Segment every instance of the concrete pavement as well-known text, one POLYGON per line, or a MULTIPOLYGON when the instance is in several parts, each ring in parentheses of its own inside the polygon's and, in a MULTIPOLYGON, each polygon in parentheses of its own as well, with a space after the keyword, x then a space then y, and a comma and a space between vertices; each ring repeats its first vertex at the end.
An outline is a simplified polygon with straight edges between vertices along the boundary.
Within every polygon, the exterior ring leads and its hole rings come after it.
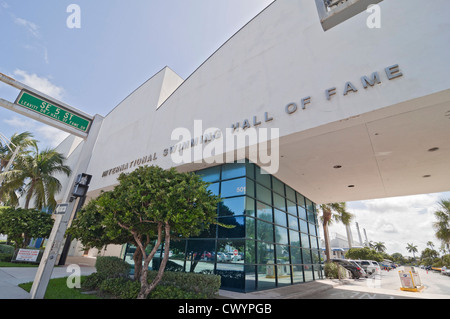
MULTIPOLYGON (((444 294, 440 291, 434 291, 431 294, 431 289, 426 289, 424 293, 418 293, 404 292, 399 290, 398 274, 394 273, 389 275, 393 279, 393 284, 390 284, 390 280, 387 274, 383 274, 382 285, 373 285, 370 281, 346 279, 341 281, 326 279, 296 285, 249 293, 241 293, 223 290, 220 290, 218 299, 234 299, 238 300, 261 299, 271 300, 276 299, 379 299, 417 298, 424 299, 450 299, 450 295, 444 294)), ((30 295, 18 286, 19 283, 33 282, 38 268, 0 268, 0 299, 30 299, 30 295)), ((66 268, 71 264, 79 264, 82 275, 88 275, 95 272, 95 258, 90 258, 83 257, 68 259, 66 266, 55 267, 52 274, 52 278, 69 277, 73 273, 66 268)))
MULTIPOLYGON (((30 299, 30 294, 18 286, 19 284, 24 283, 33 282, 35 278, 37 270, 37 267, 31 267, 27 268, 21 267, 15 268, 0 268, 0 299, 30 299)), ((92 260, 85 257, 78 259, 79 258, 67 259, 67 264, 64 266, 55 267, 52 274, 52 278, 61 278, 70 276, 73 272, 68 270, 68 266, 71 264, 78 264, 80 267, 81 275, 88 275, 96 271, 94 266, 95 262, 95 259, 92 260)))

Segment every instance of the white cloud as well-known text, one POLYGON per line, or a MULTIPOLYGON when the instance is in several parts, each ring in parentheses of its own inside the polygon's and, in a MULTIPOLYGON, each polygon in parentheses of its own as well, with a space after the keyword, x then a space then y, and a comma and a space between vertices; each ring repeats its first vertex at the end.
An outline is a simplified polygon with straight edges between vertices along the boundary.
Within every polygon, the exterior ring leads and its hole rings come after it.
POLYGON ((36 139, 40 142, 38 145, 40 149, 49 148, 54 148, 60 144, 63 140, 69 136, 69 134, 58 129, 38 122, 34 120, 15 116, 9 119, 4 119, 3 122, 13 128, 15 132, 19 133, 24 131, 28 131, 33 133, 35 139, 36 139))
MULTIPOLYGON (((352 202, 347 203, 348 210, 355 216, 351 229, 354 240, 359 241, 359 238, 355 222, 358 222, 363 242, 365 238, 364 231, 365 229, 369 241, 384 243, 389 254, 399 252, 405 256, 413 256, 406 249, 407 243, 412 243, 418 247, 418 252, 416 256, 425 248, 428 241, 432 241, 437 246, 441 245, 439 241, 435 236, 435 232, 432 225, 435 221, 434 213, 437 209, 437 203, 442 198, 450 198, 450 193, 446 193, 426 194, 418 195, 352 202)), ((330 234, 337 233, 346 236, 345 227, 341 224, 334 223, 330 228, 330 234)))
POLYGON ((25 28, 28 32, 36 38, 40 38, 39 27, 34 23, 22 18, 17 17, 13 15, 12 15, 14 23, 25 28))
POLYGON ((42 77, 37 76, 39 75, 34 74, 30 74, 25 71, 18 69, 14 70, 14 76, 21 78, 17 78, 17 80, 35 89, 56 99, 61 100, 64 94, 64 89, 52 83, 51 83, 49 79, 42 77))

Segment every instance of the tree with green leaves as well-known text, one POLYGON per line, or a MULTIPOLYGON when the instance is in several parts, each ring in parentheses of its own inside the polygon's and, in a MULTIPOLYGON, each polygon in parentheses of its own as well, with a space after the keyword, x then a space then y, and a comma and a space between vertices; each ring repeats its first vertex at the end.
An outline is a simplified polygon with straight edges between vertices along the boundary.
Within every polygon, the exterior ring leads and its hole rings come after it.
POLYGON ((4 173, 4 180, 0 189, 0 199, 9 195, 8 200, 14 206, 18 204, 18 198, 14 197, 14 193, 18 188, 23 188, 25 195, 25 201, 24 208, 28 210, 32 198, 34 197, 34 207, 39 210, 47 207, 51 209, 55 208, 57 204, 55 198, 56 194, 60 192, 62 188, 60 181, 53 175, 60 173, 70 177, 71 171, 70 167, 64 164, 65 160, 64 156, 53 149, 48 149, 40 151, 36 143, 32 147, 31 154, 19 157, 12 170, 4 173))
POLYGON ((321 219, 323 227, 324 235, 325 246, 326 262, 330 262, 331 258, 331 251, 329 233, 328 227, 333 221, 337 222, 341 222, 345 225, 349 225, 353 217, 353 215, 347 211, 346 204, 345 202, 325 204, 320 205, 320 209, 322 213, 321 219))
POLYGON ((161 280, 168 261, 171 241, 181 238, 196 236, 212 224, 217 223, 217 208, 220 198, 214 195, 206 188, 209 184, 193 173, 179 173, 174 168, 166 170, 156 166, 144 166, 128 174, 121 174, 118 179, 119 183, 112 191, 106 192, 95 200, 95 210, 101 214, 107 236, 111 238, 122 236, 126 238, 132 237, 141 254, 144 262, 140 277, 141 288, 137 299, 146 299, 149 293, 154 290, 161 280), (148 282, 148 266, 158 250, 163 245, 164 253, 157 274, 152 282, 148 282), (156 242, 149 253, 146 248, 152 241, 156 242))
MULTIPOLYGON (((76 217, 73 221, 71 226, 67 229, 66 234, 79 240, 85 249, 94 248, 101 249, 109 245, 121 245, 126 243, 136 246, 138 245, 131 233, 122 229, 117 222, 111 222, 111 219, 107 219, 103 209, 102 204, 106 201, 103 197, 111 196, 110 192, 107 193, 103 192, 97 198, 90 201, 78 212, 76 217)), ((136 249, 133 258, 135 264, 134 279, 140 280, 142 265, 142 254, 140 249, 136 249)), ((142 241, 146 243, 150 242, 150 237, 144 239, 147 235, 142 234, 142 241)))
POLYGON ((382 242, 376 242, 373 244, 373 248, 378 252, 382 253, 386 251, 386 247, 384 243, 382 242))
POLYGON ((450 247, 450 199, 443 199, 439 201, 439 208, 434 214, 437 220, 433 225, 436 232, 436 236, 443 244, 449 251, 450 247))
POLYGON ((32 238, 45 238, 49 236, 53 227, 54 221, 50 214, 37 211, 38 210, 6 207, 0 207, 0 233, 8 236, 8 240, 15 242, 16 249, 21 248, 26 248, 32 238))
POLYGON ((25 132, 21 133, 15 133, 8 141, 4 140, 2 144, 2 139, 0 139, 0 173, 3 172, 8 165, 14 165, 14 163, 10 163, 10 161, 14 151, 16 150, 16 146, 20 148, 20 153, 18 157, 28 154, 29 151, 28 148, 37 144, 37 140, 33 139, 33 134, 29 132, 25 132))
POLYGON ((407 243, 407 247, 406 248, 408 252, 413 253, 413 257, 415 260, 415 253, 419 252, 418 251, 417 246, 412 243, 407 243))

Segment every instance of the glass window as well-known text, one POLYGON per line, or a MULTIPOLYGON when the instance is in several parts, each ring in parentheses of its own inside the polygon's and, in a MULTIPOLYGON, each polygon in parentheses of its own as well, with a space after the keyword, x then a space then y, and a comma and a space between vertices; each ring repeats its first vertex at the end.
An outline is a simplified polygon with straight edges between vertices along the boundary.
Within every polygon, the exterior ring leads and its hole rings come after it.
POLYGON ((251 216, 255 216, 255 200, 249 197, 246 197, 245 212, 246 215, 251 216))
POLYGON ((303 207, 305 207, 305 200, 304 196, 298 193, 296 193, 297 197, 297 204, 303 207))
POLYGON ((286 244, 286 246, 289 242, 288 241, 288 231, 286 228, 278 226, 275 226, 275 235, 276 243, 281 244, 286 244))
POLYGON ((246 179, 244 178, 240 178, 242 179, 237 179, 224 182, 222 182, 221 187, 221 197, 229 197, 234 196, 245 195, 246 193, 246 179))
POLYGON ((301 237, 301 243, 303 248, 310 248, 309 240, 309 236, 308 235, 304 233, 300 233, 301 237))
POLYGON ((276 286, 275 265, 271 264, 269 265, 265 265, 257 266, 257 272, 258 280, 257 284, 258 290, 262 290, 266 289, 275 288, 276 286))
POLYGON ((245 253, 245 263, 248 264, 255 264, 256 262, 256 250, 255 241, 251 240, 249 240, 246 242, 245 253))
POLYGON ((222 169, 222 180, 245 176, 246 174, 246 168, 245 163, 234 163, 236 164, 232 164, 224 165, 222 169))
POLYGON ((311 236, 310 237, 311 248, 316 249, 318 249, 318 244, 317 237, 311 236))
POLYGON ((305 233, 308 233, 308 228, 307 224, 308 225, 306 221, 302 220, 298 220, 300 221, 300 230, 305 233))
POLYGON ((215 184, 211 184, 206 188, 209 190, 215 195, 218 196, 219 194, 219 187, 220 183, 213 183, 215 184))
POLYGON ((298 231, 292 230, 289 231, 290 239, 290 243, 291 245, 300 247, 300 239, 298 231))
POLYGON ((248 217, 246 219, 246 238, 255 238, 255 231, 256 221, 254 218, 248 217))
POLYGON ((273 220, 272 207, 258 201, 257 202, 257 217, 264 220, 271 222, 273 222, 273 220))
POLYGON ((307 213, 307 217, 309 222, 314 223, 315 223, 315 213, 311 211, 308 210, 307 213))
POLYGON ((247 178, 246 181, 246 194, 252 197, 255 197, 255 185, 254 181, 247 178))
POLYGON ((202 170, 197 172, 196 174, 200 175, 204 181, 209 182, 215 182, 220 180, 220 166, 215 166, 217 167, 214 167, 202 170))
POLYGON ((231 226, 235 226, 233 228, 229 228, 223 227, 219 225, 218 228, 218 237, 221 238, 244 238, 245 236, 245 232, 244 217, 225 217, 223 218, 219 218, 218 221, 223 224, 231 226))
POLYGON ((314 210, 314 206, 313 204, 309 199, 305 198, 306 206, 307 210, 311 211, 312 213, 314 210))
POLYGON ((298 219, 296 217, 289 214, 288 213, 289 227, 290 228, 298 231, 299 230, 298 225, 298 219))
POLYGON ((306 265, 305 264, 304 269, 305 282, 313 281, 314 279, 314 274, 312 265, 306 265))
POLYGON ((293 282, 296 283, 300 283, 304 282, 303 273, 303 266, 299 265, 293 265, 293 282))
POLYGON ((275 193, 273 194, 274 206, 275 207, 284 211, 286 211, 286 209, 285 198, 275 193))
POLYGON ((274 209, 274 213, 275 223, 279 225, 287 227, 286 214, 286 213, 277 209, 274 209))
POLYGON ((299 218, 306 220, 307 218, 307 216, 305 208, 301 207, 302 206, 297 206, 298 210, 299 218))
POLYGON ((296 202, 295 191, 290 187, 286 185, 286 195, 287 199, 293 201, 291 202, 296 202))
POLYGON ((224 199, 220 202, 218 206, 219 208, 219 217, 226 216, 239 215, 243 215, 245 212, 245 203, 246 197, 242 196, 243 197, 239 197, 224 199))
POLYGON ((258 220, 256 224, 257 230, 257 239, 260 240, 268 242, 274 242, 273 233, 273 224, 271 224, 258 220))
POLYGON ((273 191, 278 193, 279 194, 283 196, 285 196, 284 188, 284 184, 279 180, 277 178, 273 177, 272 179, 273 187, 273 191))
POLYGON ((302 261, 302 257, 301 248, 297 246, 292 246, 290 247, 291 251, 291 255, 292 263, 300 264, 304 263, 302 261))
POLYGON ((272 202, 271 191, 265 187, 262 186, 258 184, 256 186, 256 197, 257 199, 269 204, 270 205, 272 205, 272 202))
POLYGON ((281 245, 276 245, 276 252, 277 260, 277 264, 289 264, 289 246, 281 245))
POLYGON ((313 224, 309 224, 309 231, 310 235, 317 236, 316 230, 316 226, 313 224))
POLYGON ((296 216, 297 216, 297 205, 293 202, 289 200, 285 201, 287 202, 287 209, 288 213, 293 215, 296 216))
POLYGON ((188 240, 186 254, 187 263, 186 266, 186 271, 194 272, 198 262, 214 262, 215 254, 215 240, 188 240))
POLYGON ((243 264, 245 257, 244 251, 245 253, 245 240, 218 240, 217 245, 217 262, 238 263, 243 264))
POLYGON ((271 188, 271 175, 266 173, 264 175, 263 172, 266 172, 260 168, 261 167, 256 166, 256 181, 261 184, 269 188, 271 188))
POLYGON ((255 175, 254 171, 255 169, 255 165, 251 163, 246 163, 246 176, 251 178, 254 179, 255 179, 255 175))
POLYGON ((269 264, 267 263, 273 264, 274 260, 274 245, 272 244, 267 243, 263 242, 258 242, 256 243, 257 247, 257 263, 260 264, 269 264))
POLYGON ((311 257, 311 250, 309 249, 302 249, 302 253, 303 261, 304 264, 310 264, 312 260, 311 257))

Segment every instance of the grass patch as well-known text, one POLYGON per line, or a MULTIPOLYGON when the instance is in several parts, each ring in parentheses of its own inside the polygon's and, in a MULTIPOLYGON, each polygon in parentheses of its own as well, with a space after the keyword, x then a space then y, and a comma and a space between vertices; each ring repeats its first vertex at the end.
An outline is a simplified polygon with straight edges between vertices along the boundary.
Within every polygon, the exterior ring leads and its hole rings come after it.
POLYGON ((0 268, 6 268, 23 267, 39 267, 39 264, 20 263, 4 262, 0 262, 0 268))
MULTIPOLYGON (((67 277, 64 278, 59 278, 51 279, 49 282, 46 293, 44 299, 63 299, 67 300, 78 299, 100 299, 97 295, 92 295, 82 294, 81 289, 72 288, 72 289, 67 287, 67 277)), ((33 283, 32 282, 28 283, 18 284, 21 288, 28 292, 30 292, 33 283)), ((81 281, 82 283, 86 276, 81 276, 81 281)))

